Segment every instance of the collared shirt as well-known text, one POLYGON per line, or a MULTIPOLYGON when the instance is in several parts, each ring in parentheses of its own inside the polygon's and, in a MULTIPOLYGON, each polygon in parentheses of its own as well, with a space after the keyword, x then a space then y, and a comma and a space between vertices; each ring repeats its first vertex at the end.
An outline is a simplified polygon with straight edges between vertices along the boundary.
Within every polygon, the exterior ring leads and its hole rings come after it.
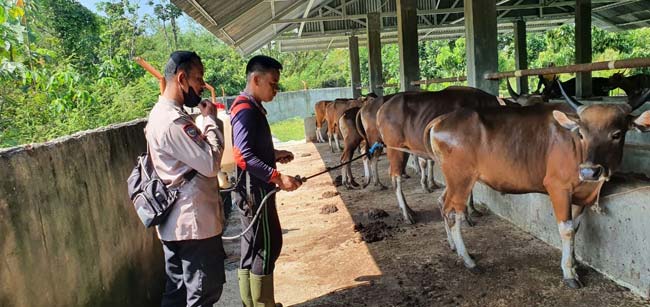
POLYGON ((145 132, 151 158, 156 171, 162 180, 170 187, 179 187, 179 197, 174 205, 165 221, 157 227, 158 234, 161 240, 168 241, 191 240, 204 239, 221 234, 224 221, 223 206, 219 195, 217 175, 219 169, 222 153, 223 136, 217 128, 215 117, 203 117, 201 128, 197 127, 192 118, 174 101, 161 96, 158 101, 151 110, 145 132), (196 176, 187 183, 182 176, 193 169, 197 171, 196 176))
MULTIPOLYGON (((276 168, 275 157, 275 152, 270 129, 266 116, 266 110, 249 94, 242 92, 236 99, 231 108, 231 122, 233 134, 233 151, 236 163, 240 171, 248 172, 251 178, 251 186, 264 188, 268 190, 275 188, 274 184, 269 182, 279 174, 276 168)), ((245 180, 241 180, 238 184, 238 189, 245 189, 245 180)))

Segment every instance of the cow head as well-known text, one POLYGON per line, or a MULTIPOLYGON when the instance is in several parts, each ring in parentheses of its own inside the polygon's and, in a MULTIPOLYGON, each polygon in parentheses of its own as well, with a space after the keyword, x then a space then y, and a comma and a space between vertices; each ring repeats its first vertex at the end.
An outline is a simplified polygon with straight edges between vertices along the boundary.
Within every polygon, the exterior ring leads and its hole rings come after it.
POLYGON ((638 116, 629 115, 632 111, 642 105, 645 100, 650 96, 650 90, 645 91, 641 95, 629 98, 628 104, 611 104, 583 105, 574 98, 567 95, 562 86, 558 85, 566 101, 576 110, 576 114, 569 114, 558 111, 553 111, 554 118, 561 126, 575 132, 579 136, 583 152, 583 160, 579 167, 579 179, 586 181, 597 181, 609 179, 613 170, 617 168, 621 161, 626 132, 630 129, 634 129, 644 132, 650 131, 650 110, 644 112, 638 116))
POLYGON ((508 79, 506 79, 508 92, 514 101, 511 101, 523 106, 527 106, 545 102, 544 101, 543 97, 538 93, 542 83, 538 83, 538 87, 536 91, 531 94, 520 94, 514 91, 508 79))
POLYGON ((541 96, 543 97, 544 101, 548 101, 550 99, 561 97, 561 93, 558 84, 560 84, 559 78, 557 75, 553 75, 552 79, 548 79, 541 75, 539 75, 539 81, 538 85, 543 83, 544 88, 541 92, 541 96))
POLYGON ((609 80, 610 85, 615 88, 620 87, 621 85, 625 80, 626 79, 624 73, 614 73, 608 78, 609 80))

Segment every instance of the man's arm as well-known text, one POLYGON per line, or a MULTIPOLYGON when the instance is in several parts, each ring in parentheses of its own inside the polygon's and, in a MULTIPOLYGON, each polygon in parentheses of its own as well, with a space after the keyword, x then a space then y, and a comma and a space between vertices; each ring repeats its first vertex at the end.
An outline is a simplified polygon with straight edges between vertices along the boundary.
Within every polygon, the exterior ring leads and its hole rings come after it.
POLYGON ((164 137, 163 144, 167 149, 168 153, 206 177, 215 177, 220 169, 220 164, 222 153, 217 141, 218 137, 216 133, 208 127, 207 132, 209 136, 204 136, 201 131, 188 116, 184 116, 174 121, 164 137), (215 147, 206 140, 211 138, 215 143, 215 147))

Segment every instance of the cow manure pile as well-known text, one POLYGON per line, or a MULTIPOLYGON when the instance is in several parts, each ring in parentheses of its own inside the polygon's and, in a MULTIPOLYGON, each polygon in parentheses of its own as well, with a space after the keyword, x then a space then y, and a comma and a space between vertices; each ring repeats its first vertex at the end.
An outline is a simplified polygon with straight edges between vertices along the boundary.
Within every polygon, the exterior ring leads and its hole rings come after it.
POLYGON ((382 221, 375 221, 366 224, 360 223, 356 223, 354 226, 354 231, 360 233, 362 240, 368 243, 376 242, 381 241, 391 236, 390 231, 394 228, 382 221))
POLYGON ((333 204, 326 204, 320 208, 320 214, 329 214, 334 213, 338 211, 338 208, 333 204))
POLYGON ((385 218, 389 216, 389 214, 385 211, 381 209, 369 209, 366 214, 368 219, 371 220, 377 220, 385 218))
POLYGON ((339 195, 340 194, 339 192, 331 191, 327 191, 322 194, 322 198, 327 199, 327 198, 331 198, 339 195))

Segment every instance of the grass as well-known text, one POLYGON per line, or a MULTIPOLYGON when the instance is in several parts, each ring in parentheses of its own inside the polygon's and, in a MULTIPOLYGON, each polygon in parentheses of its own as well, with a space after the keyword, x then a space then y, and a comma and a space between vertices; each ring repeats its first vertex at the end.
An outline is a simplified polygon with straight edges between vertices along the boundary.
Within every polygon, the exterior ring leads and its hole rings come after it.
POLYGON ((283 142, 295 140, 300 140, 304 139, 304 124, 303 119, 299 117, 294 118, 270 124, 272 134, 278 139, 283 142))

